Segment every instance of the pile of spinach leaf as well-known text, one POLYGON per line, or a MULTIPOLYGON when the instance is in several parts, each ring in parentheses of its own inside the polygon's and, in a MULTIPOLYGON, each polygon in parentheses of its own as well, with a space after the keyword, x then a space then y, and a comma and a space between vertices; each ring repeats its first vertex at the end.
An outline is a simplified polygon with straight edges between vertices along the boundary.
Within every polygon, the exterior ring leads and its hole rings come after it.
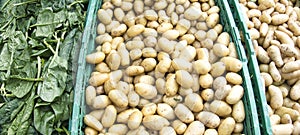
POLYGON ((46 135, 55 134, 69 134, 68 129, 68 121, 72 112, 74 77, 76 65, 76 55, 80 46, 79 41, 83 32, 86 9, 88 2, 87 0, 1 0, 0 3, 0 135, 7 135, 42 134, 46 135))

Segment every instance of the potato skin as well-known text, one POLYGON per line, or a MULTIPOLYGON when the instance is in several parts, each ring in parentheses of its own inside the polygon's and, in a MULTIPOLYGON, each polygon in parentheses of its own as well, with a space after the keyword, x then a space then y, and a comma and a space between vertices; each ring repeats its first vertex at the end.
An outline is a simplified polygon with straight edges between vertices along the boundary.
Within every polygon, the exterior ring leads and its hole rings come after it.
POLYGON ((233 131, 236 123, 234 119, 232 117, 228 117, 224 119, 220 124, 218 128, 218 131, 219 135, 230 135, 233 131))
POLYGON ((215 114, 211 112, 205 111, 203 111, 199 113, 196 117, 199 121, 203 123, 206 127, 210 128, 214 128, 218 127, 220 123, 220 119, 219 116, 218 116, 215 114))
POLYGON ((166 119, 158 115, 149 115, 144 117, 142 122, 145 127, 151 130, 161 130, 163 127, 168 126, 170 125, 169 121, 166 119))

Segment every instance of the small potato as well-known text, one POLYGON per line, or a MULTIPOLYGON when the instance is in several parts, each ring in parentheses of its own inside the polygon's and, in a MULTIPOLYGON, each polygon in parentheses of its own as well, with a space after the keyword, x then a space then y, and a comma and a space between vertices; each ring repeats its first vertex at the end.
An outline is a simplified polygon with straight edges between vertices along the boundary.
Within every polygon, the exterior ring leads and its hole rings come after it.
POLYGON ((204 135, 218 135, 218 133, 216 129, 206 129, 204 133, 204 135))
POLYGON ((174 107, 179 103, 183 101, 182 95, 181 97, 180 95, 168 96, 164 95, 163 98, 163 102, 166 103, 171 106, 174 107))
POLYGON ((230 36, 227 32, 223 32, 218 36, 217 41, 217 43, 220 43, 226 46, 228 46, 230 41, 230 36))
POLYGON ((126 34, 130 37, 133 37, 138 35, 142 33, 145 29, 145 27, 143 25, 139 24, 135 25, 132 26, 128 28, 130 29, 128 29, 126 34))
POLYGON ((270 74, 268 73, 262 72, 261 74, 262 80, 264 84, 264 86, 268 87, 269 86, 273 83, 273 80, 270 74))
POLYGON ((179 120, 175 120, 172 122, 172 126, 175 130, 177 134, 183 134, 187 128, 187 125, 179 120))
POLYGON ((215 128, 219 126, 220 122, 220 118, 215 114, 211 112, 205 111, 203 111, 199 113, 196 117, 199 121, 203 123, 206 127, 211 128, 215 128))
POLYGON ((144 117, 145 116, 150 115, 154 115, 157 109, 157 105, 153 103, 147 103, 149 104, 145 104, 142 109, 141 111, 144 117))
POLYGON ((89 115, 93 116, 95 118, 99 121, 102 119, 104 112, 104 110, 94 110, 89 113, 89 115))
POLYGON ((211 89, 205 89, 201 91, 201 96, 204 101, 212 101, 214 97, 214 91, 211 89))
POLYGON ((143 115, 140 111, 136 111, 132 113, 129 117, 128 122, 128 126, 131 130, 133 129, 137 129, 140 125, 142 121, 143 115))
POLYGON ((193 69, 199 74, 207 74, 211 69, 212 68, 210 63, 206 60, 198 60, 194 62, 193 63, 193 69))
POLYGON ((220 88, 216 89, 214 94, 215 98, 215 99, 220 100, 225 100, 226 96, 227 97, 231 90, 231 86, 229 85, 226 85, 222 86, 220 88))
POLYGON ((119 90, 111 90, 108 94, 109 99, 117 106, 120 107, 124 107, 128 106, 128 99, 126 95, 122 92, 119 90))
POLYGON ((212 77, 218 77, 224 74, 226 70, 226 65, 222 62, 217 62, 213 64, 212 64, 210 73, 212 77))
POLYGON ((160 130, 159 135, 167 135, 165 134, 172 135, 176 135, 176 133, 174 129, 172 127, 168 126, 169 127, 164 127, 160 130))
POLYGON ((87 114, 89 115, 85 115, 84 118, 84 123, 88 126, 98 131, 101 131, 103 129, 103 125, 95 118, 91 115, 87 114))
POLYGON ((194 43, 195 39, 195 36, 192 34, 187 34, 183 35, 180 39, 182 42, 182 40, 186 40, 188 44, 190 44, 194 43))
POLYGON ((109 73, 111 71, 107 64, 103 62, 102 62, 98 64, 97 64, 95 68, 96 71, 103 73, 109 73))
POLYGON ((219 14, 217 13, 213 13, 211 14, 207 17, 206 22, 208 27, 211 28, 215 27, 219 22, 219 14))
POLYGON ((280 25, 286 22, 287 20, 288 22, 289 16, 285 14, 280 14, 272 16, 272 24, 275 25, 280 25))
POLYGON ((147 84, 143 83, 139 83, 135 84, 135 90, 137 93, 138 94, 142 97, 146 99, 152 99, 157 95, 157 91, 155 87, 152 85, 147 84))
POLYGON ((114 36, 119 36, 123 35, 126 31, 127 30, 127 26, 124 24, 120 24, 120 25, 116 27, 112 27, 111 31, 111 35, 114 36))
POLYGON ((155 21, 159 18, 158 17, 157 13, 153 10, 145 10, 144 15, 146 19, 151 21, 155 21))
POLYGON ((108 66, 109 66, 111 70, 118 70, 119 67, 121 63, 121 58, 119 54, 115 51, 111 51, 109 55, 107 55, 106 62, 108 66))
POLYGON ((115 107, 112 105, 108 105, 110 106, 107 106, 104 112, 103 116, 101 120, 102 126, 108 128, 106 127, 111 127, 114 123, 116 119, 117 115, 117 111, 115 107))
POLYGON ((227 48, 224 44, 218 43, 216 43, 213 47, 213 51, 216 56, 221 57, 228 56, 230 52, 229 48, 227 48))
POLYGON ((210 107, 209 107, 211 111, 212 112, 218 115, 218 116, 225 117, 223 116, 228 116, 230 113, 231 115, 232 109, 226 102, 218 100, 213 100, 215 101, 211 102, 210 107))
POLYGON ((111 102, 109 98, 107 97, 109 96, 104 95, 100 95, 96 97, 92 100, 93 104, 92 105, 94 109, 103 109, 107 107, 107 106, 111 104, 111 102))
POLYGON ((105 25, 103 23, 99 23, 97 27, 97 34, 101 35, 105 33, 105 25))
POLYGON ((200 75, 199 82, 200 86, 204 88, 208 88, 212 87, 213 81, 213 77, 209 74, 203 74, 205 75, 200 75))
POLYGON ((187 46, 182 50, 181 51, 181 52, 179 56, 179 58, 186 59, 184 60, 190 61, 194 60, 194 59, 196 56, 196 49, 192 46, 187 46))
POLYGON ((194 80, 193 82, 193 77, 188 72, 184 70, 179 70, 177 71, 176 71, 175 75, 176 81, 178 84, 185 88, 191 88, 193 84, 194 80))
POLYGON ((201 135, 203 134, 205 130, 205 126, 199 121, 193 121, 187 128, 184 134, 185 135, 191 135, 189 134, 197 135, 201 135))
POLYGON ((86 101, 86 104, 90 106, 93 104, 93 101, 96 96, 96 91, 95 87, 91 86, 88 86, 85 91, 86 95, 85 93, 86 97, 85 95, 86 99, 85 97, 86 101))
POLYGON ((258 46, 258 49, 257 58, 259 61, 260 62, 266 64, 270 62, 270 58, 267 52, 268 51, 266 51, 260 46, 258 46))
POLYGON ((122 123, 127 124, 128 122, 128 120, 131 114, 136 111, 140 111, 139 110, 135 108, 130 108, 132 109, 128 109, 121 112, 117 115, 117 120, 115 120, 119 123, 122 123))
POLYGON ((125 15, 124 11, 120 8, 115 8, 114 11, 114 17, 115 17, 117 21, 122 22, 123 19, 125 15))
POLYGON ((97 135, 98 133, 98 131, 90 127, 86 127, 84 131, 84 134, 87 135, 97 135))
POLYGON ((281 91, 277 86, 271 85, 268 87, 268 91, 271 97, 271 99, 270 104, 273 109, 277 109, 281 107, 283 104, 283 97, 281 91))
POLYGON ((162 37, 160 38, 159 38, 157 43, 158 47, 164 51, 165 52, 169 54, 173 52, 174 50, 174 48, 175 44, 173 44, 166 38, 162 37))
POLYGON ((110 133, 119 134, 123 134, 127 133, 128 129, 128 127, 124 124, 114 124, 116 125, 111 125, 113 126, 109 127, 108 132, 110 133))
POLYGON ((186 123, 190 123, 194 121, 194 116, 192 112, 183 104, 179 103, 181 104, 178 104, 175 108, 175 113, 178 118, 183 122, 186 123))
POLYGON ((238 85, 236 85, 232 87, 227 97, 226 98, 226 102, 229 104, 235 104, 239 101, 240 101, 244 94, 244 90, 242 86, 238 85))
POLYGON ((102 52, 97 52, 90 54, 86 56, 86 61, 91 64, 98 64, 102 62, 105 58, 105 54, 102 52))
POLYGON ((225 77, 221 76, 220 76, 216 78, 215 79, 213 82, 213 89, 218 89, 225 86, 226 84, 227 86, 227 81, 225 77))
POLYGON ((184 15, 185 18, 191 21, 196 20, 199 18, 202 12, 201 13, 201 9, 194 6, 190 6, 189 8, 185 10, 184 15))
POLYGON ((132 76, 140 75, 140 74, 144 73, 144 68, 141 66, 130 66, 128 67, 127 67, 126 71, 125 71, 127 75, 132 76))
POLYGON ((120 44, 117 50, 121 59, 120 65, 122 66, 126 66, 130 64, 130 58, 128 50, 126 48, 125 44, 120 44))
POLYGON ((106 25, 110 24, 112 20, 111 16, 103 9, 99 9, 97 13, 97 16, 100 22, 106 25))
POLYGON ((242 78, 239 74, 233 72, 229 72, 226 74, 226 78, 227 82, 232 83, 230 84, 238 85, 242 84, 243 81, 242 78))
POLYGON ((299 95, 300 87, 300 80, 298 80, 290 90, 290 93, 289 94, 291 99, 295 100, 299 100, 300 98, 300 93, 299 95))
POLYGON ((178 93, 179 86, 175 78, 176 78, 176 75, 172 74, 168 79, 167 77, 167 80, 165 84, 165 94, 168 96, 172 96, 176 95, 177 91, 178 93))
MULTIPOLYGON (((203 30, 198 30, 194 35, 197 40, 200 41, 202 46, 206 48, 206 46, 207 46, 209 45, 205 45, 211 42, 209 41, 205 41, 206 37, 206 32, 203 30), (202 40, 203 42, 204 43, 201 42, 202 40)), ((209 38, 206 39, 210 39, 212 43, 213 41, 209 38)))
POLYGON ((175 58, 173 59, 171 64, 174 69, 177 70, 184 70, 190 72, 192 71, 192 64, 186 60, 181 58, 175 58))
POLYGON ((274 135, 285 135, 290 134, 292 133, 294 128, 292 124, 279 124, 277 125, 272 125, 272 131, 274 135))
POLYGON ((155 58, 157 55, 157 53, 155 49, 151 48, 144 48, 142 51, 142 53, 143 57, 148 58, 155 58))
POLYGON ((184 103, 191 111, 196 112, 200 112, 203 108, 203 101, 201 97, 198 94, 194 93, 190 93, 192 94, 188 94, 185 98, 184 103))
POLYGON ((189 21, 185 19, 180 19, 177 23, 176 27, 175 28, 178 32, 179 30, 179 35, 181 36, 185 34, 191 26, 190 21, 189 21))
POLYGON ((244 105, 242 100, 239 101, 239 102, 233 105, 232 114, 232 116, 236 122, 243 122, 245 118, 245 114, 244 105))
POLYGON ((275 114, 279 115, 281 117, 285 114, 289 114, 292 120, 293 121, 297 120, 299 116, 300 115, 298 111, 294 110, 294 109, 281 106, 281 108, 280 106, 277 110, 276 108, 275 114))
POLYGON ((92 86, 99 86, 103 84, 103 83, 109 79, 109 77, 107 73, 101 73, 97 72, 100 74, 92 75, 89 80, 89 84, 92 86))
POLYGON ((157 114, 169 120, 171 120, 175 119, 176 116, 175 115, 174 111, 171 106, 165 103, 159 103, 157 106, 157 114))
POLYGON ((241 70, 242 66, 242 62, 238 59, 230 57, 223 57, 220 61, 224 63, 226 67, 227 72, 228 71, 237 72, 241 70))
POLYGON ((218 34, 216 30, 212 29, 210 29, 210 30, 206 32, 206 38, 208 38, 212 40, 212 41, 216 41, 218 37, 218 34))
POLYGON ((154 58, 147 58, 143 60, 141 64, 141 65, 144 69, 146 73, 147 72, 154 70, 155 67, 157 62, 156 61, 154 58))
POLYGON ((220 124, 218 128, 218 131, 219 135, 228 135, 232 133, 235 127, 236 122, 234 120, 232 117, 228 117, 224 119, 220 124))
POLYGON ((164 37, 168 39, 169 40, 174 40, 178 38, 179 34, 180 33, 176 30, 168 30, 162 34, 162 37, 164 37))
POLYGON ((164 127, 169 126, 170 124, 168 120, 158 115, 148 115, 150 116, 146 116, 144 117, 142 122, 145 127, 151 130, 160 130, 164 127))
POLYGON ((134 49, 130 51, 129 54, 130 57, 132 61, 140 59, 142 55, 142 51, 139 49, 134 49))

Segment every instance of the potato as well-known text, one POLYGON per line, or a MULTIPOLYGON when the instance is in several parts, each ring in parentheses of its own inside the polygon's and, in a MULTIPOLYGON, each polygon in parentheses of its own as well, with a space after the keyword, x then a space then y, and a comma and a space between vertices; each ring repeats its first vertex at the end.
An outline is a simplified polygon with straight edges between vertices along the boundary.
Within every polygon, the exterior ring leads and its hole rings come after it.
POLYGON ((199 95, 195 93, 190 93, 192 94, 188 94, 185 98, 184 103, 191 111, 196 112, 200 112, 203 108, 203 103, 202 99, 199 95))
POLYGON ((219 23, 219 14, 217 13, 213 13, 209 15, 206 20, 207 25, 209 28, 213 28, 215 26, 219 23))
POLYGON ((111 104, 111 102, 109 98, 107 97, 109 96, 103 95, 98 95, 100 96, 95 96, 97 97, 93 98, 92 103, 92 107, 95 109, 103 109, 107 107, 107 106, 111 104))
POLYGON ((86 127, 84 131, 84 134, 87 135, 97 135, 98 133, 98 131, 90 127, 86 127))
POLYGON ((174 69, 177 70, 184 70, 190 72, 192 71, 192 63, 191 63, 188 61, 184 59, 180 58, 175 58, 173 59, 171 64, 174 69))
POLYGON ((235 126, 234 131, 232 132, 237 133, 241 133, 242 132, 244 128, 243 123, 236 123, 235 126))
POLYGON ((149 115, 144 117, 142 122, 145 127, 151 130, 160 130, 164 127, 169 126, 170 124, 168 120, 158 115, 149 115))
POLYGON ((102 62, 105 58, 105 54, 102 52, 97 52, 90 54, 86 56, 86 61, 91 64, 98 64, 102 62))
POLYGON ((242 66, 242 62, 236 58, 228 57, 222 57, 220 61, 224 63, 226 67, 227 72, 228 71, 237 72, 241 70, 242 66))
POLYGON ((225 100, 225 99, 231 91, 231 86, 229 85, 226 85, 222 86, 220 88, 216 89, 214 94, 214 98, 218 100, 225 100))
POLYGON ((169 120, 171 120, 175 119, 176 116, 175 115, 174 111, 171 106, 165 103, 159 103, 157 106, 157 114, 169 120))
POLYGON ((134 25, 130 27, 129 28, 126 33, 129 37, 133 37, 138 35, 142 33, 145 29, 145 27, 143 25, 139 24, 135 25, 134 25))
POLYGON ((289 16, 285 14, 280 14, 272 16, 272 24, 275 25, 280 25, 286 22, 287 20, 288 22, 289 16))
POLYGON ((232 117, 228 117, 224 119, 220 124, 218 128, 218 134, 221 135, 228 135, 232 134, 233 130, 234 130, 235 126, 236 123, 232 117))
POLYGON ((201 91, 201 96, 204 101, 212 101, 214 97, 214 91, 211 89, 205 89, 201 91))
POLYGON ((276 114, 282 117, 284 114, 289 114, 292 120, 293 121, 297 120, 297 119, 299 116, 300 115, 298 111, 294 110, 291 108, 289 108, 281 106, 281 108, 280 106, 277 110, 276 108, 275 114, 276 114))
POLYGON ((117 106, 120 107, 124 107, 128 106, 128 99, 126 95, 122 92, 119 90, 111 90, 108 94, 109 99, 117 106))
POLYGON ((226 70, 226 67, 224 63, 222 62, 217 62, 213 64, 212 64, 210 73, 212 77, 218 77, 222 75, 223 75, 226 70))
POLYGON ((138 94, 142 97, 146 99, 152 99, 157 95, 157 91, 155 87, 151 85, 143 83, 138 83, 136 84, 135 85, 135 90, 137 93, 138 94))
POLYGON ((125 72, 126 72, 127 75, 132 76, 140 75, 140 74, 144 73, 144 68, 141 66, 130 66, 128 67, 127 67, 125 72))
POLYGON ((272 114, 270 117, 270 121, 271 125, 275 125, 280 124, 280 116, 276 114, 272 114))
POLYGON ((268 73, 263 72, 262 71, 261 76, 263 80, 262 80, 264 84, 265 88, 266 87, 270 86, 273 82, 273 80, 270 74, 268 73))
MULTIPOLYGON (((178 84, 185 88, 191 88, 193 84, 193 82, 194 82, 192 77, 187 71, 183 70, 179 70, 177 71, 176 71, 175 75, 176 81, 178 84)), ((168 92, 168 89, 167 90, 168 92)))
POLYGON ((274 33, 274 34, 282 44, 285 44, 294 45, 294 43, 292 39, 284 32, 276 30, 274 33))
POLYGON ((193 121, 187 128, 184 134, 184 135, 188 135, 192 134, 197 135, 201 135, 203 134, 205 130, 205 126, 199 121, 193 121))
POLYGON ((209 108, 210 108, 211 112, 212 112, 222 117, 224 116, 228 116, 230 113, 231 115, 232 109, 226 102, 218 100, 213 100, 215 101, 212 101, 209 108))
POLYGON ((87 105, 91 106, 93 103, 93 101, 96 96, 96 91, 95 87, 91 86, 88 86, 85 91, 86 95, 85 93, 86 97, 85 95, 86 103, 87 105))
POLYGON ((180 19, 177 23, 176 27, 175 28, 178 32, 179 30, 179 35, 181 36, 185 34, 191 26, 190 21, 189 21, 185 19, 180 19))
POLYGON ((187 128, 187 125, 179 120, 174 120, 172 123, 172 127, 173 127, 177 134, 183 134, 187 128))
POLYGON ((92 86, 99 86, 103 84, 103 83, 109 79, 109 77, 107 73, 99 73, 98 71, 98 74, 94 75, 91 76, 89 80, 89 84, 92 86))
POLYGON ((200 75, 199 82, 200 86, 204 88, 210 88, 212 86, 213 82, 213 77, 209 74, 203 74, 205 75, 200 75))
POLYGON ((101 120, 104 113, 104 110, 94 110, 90 112, 89 115, 93 116, 95 118, 99 121, 101 120))
POLYGON ((169 135, 176 135, 176 133, 174 129, 172 127, 168 126, 169 127, 164 127, 160 130, 159 134, 162 135, 168 134, 169 135))
POLYGON ((113 126, 109 127, 108 132, 110 133, 119 134, 123 134, 127 133, 128 129, 128 127, 124 124, 114 124, 116 125, 111 125, 113 126))
POLYGON ((220 122, 220 118, 215 114, 211 112, 205 111, 203 111, 199 113, 196 117, 199 121, 203 123, 206 127, 211 128, 217 128, 219 126, 220 122))
POLYGON ((179 58, 186 59, 184 60, 190 61, 194 60, 194 59, 196 55, 196 49, 192 46, 187 46, 182 50, 181 51, 181 52, 179 56, 179 58))
POLYGON ((177 92, 179 88, 178 84, 175 78, 176 78, 176 75, 172 74, 167 80, 165 86, 165 94, 168 96, 172 96, 176 95, 177 92))
POLYGON ((103 125, 94 117, 91 115, 88 114, 84 116, 84 123, 88 126, 98 131, 101 131, 103 129, 103 125))
POLYGON ((140 111, 139 110, 135 108, 130 108, 132 109, 128 109, 123 111, 119 113, 118 113, 116 121, 119 123, 122 123, 127 124, 128 122, 128 120, 131 114, 136 111, 140 111))
POLYGON ((245 118, 245 112, 244 105, 242 100, 240 100, 240 101, 233 105, 232 112, 232 116, 236 122, 243 122, 245 118))
POLYGON ((175 114, 182 122, 186 123, 190 123, 194 121, 194 116, 192 112, 183 104, 179 103, 175 108, 175 114))
POLYGON ((269 85, 271 86, 268 86, 268 91, 271 97, 270 104, 273 109, 277 109, 281 107, 283 104, 283 99, 281 91, 279 88, 273 85, 269 85))
POLYGON ((292 124, 279 124, 277 125, 272 125, 272 131, 274 135, 277 135, 290 134, 292 133, 294 128, 292 124))
POLYGON ((106 59, 106 63, 109 67, 111 70, 117 70, 119 67, 121 63, 121 58, 119 54, 115 51, 111 51, 109 55, 107 55, 106 59))
POLYGON ((299 89, 300 91, 300 80, 298 80, 291 89, 289 94, 291 99, 295 100, 299 100, 300 98, 299 89))
POLYGON ((213 82, 213 89, 218 89, 224 87, 227 83, 227 81, 225 77, 221 76, 216 78, 215 79, 213 82))
POLYGON ((229 72, 226 74, 226 78, 227 82, 232 83, 230 84, 238 85, 242 84, 242 80, 243 81, 241 76, 238 74, 233 72, 229 72))
POLYGON ((111 16, 103 9, 99 9, 97 13, 97 16, 100 22, 106 25, 110 24, 112 20, 111 16))
POLYGON ((270 58, 267 52, 260 46, 258 46, 258 50, 257 57, 260 62, 266 64, 270 62, 270 58))
POLYGON ((140 111, 135 111, 129 116, 128 121, 128 127, 131 129, 137 129, 140 125, 142 121, 143 115, 140 111))
POLYGON ((244 94, 244 90, 242 86, 238 85, 234 85, 231 89, 227 97, 226 98, 226 102, 229 104, 235 104, 239 101, 240 101, 244 94))

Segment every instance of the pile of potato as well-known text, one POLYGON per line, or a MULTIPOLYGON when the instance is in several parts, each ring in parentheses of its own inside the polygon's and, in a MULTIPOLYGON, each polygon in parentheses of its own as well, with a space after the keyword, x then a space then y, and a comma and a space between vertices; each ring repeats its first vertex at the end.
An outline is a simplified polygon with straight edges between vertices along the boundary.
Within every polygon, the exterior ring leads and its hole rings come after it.
POLYGON ((89 85, 86 89, 86 103, 88 107, 88 113, 84 116, 85 130, 85 135, 120 134, 134 135, 138 134, 145 135, 149 134, 172 135, 178 134, 191 135, 214 135, 218 134, 222 135, 241 134, 243 130, 243 122, 245 118, 244 105, 242 99, 244 92, 242 85, 243 79, 238 73, 242 67, 242 63, 237 57, 235 46, 230 40, 230 34, 222 31, 223 27, 219 22, 219 7, 215 5, 213 0, 169 0, 161 0, 157 1, 149 0, 104 0, 102 8, 98 10, 97 17, 100 23, 97 28, 96 51, 86 56, 86 61, 91 64, 96 64, 89 80, 89 85))
POLYGON ((287 0, 258 0, 257 2, 253 2, 244 0, 240 0, 240 5, 245 17, 251 38, 256 52, 263 83, 266 89, 266 96, 268 103, 269 113, 272 126, 272 130, 274 134, 300 134, 300 103, 299 105, 300 99, 300 11, 299 7, 300 1, 294 0, 289 1, 287 0))

